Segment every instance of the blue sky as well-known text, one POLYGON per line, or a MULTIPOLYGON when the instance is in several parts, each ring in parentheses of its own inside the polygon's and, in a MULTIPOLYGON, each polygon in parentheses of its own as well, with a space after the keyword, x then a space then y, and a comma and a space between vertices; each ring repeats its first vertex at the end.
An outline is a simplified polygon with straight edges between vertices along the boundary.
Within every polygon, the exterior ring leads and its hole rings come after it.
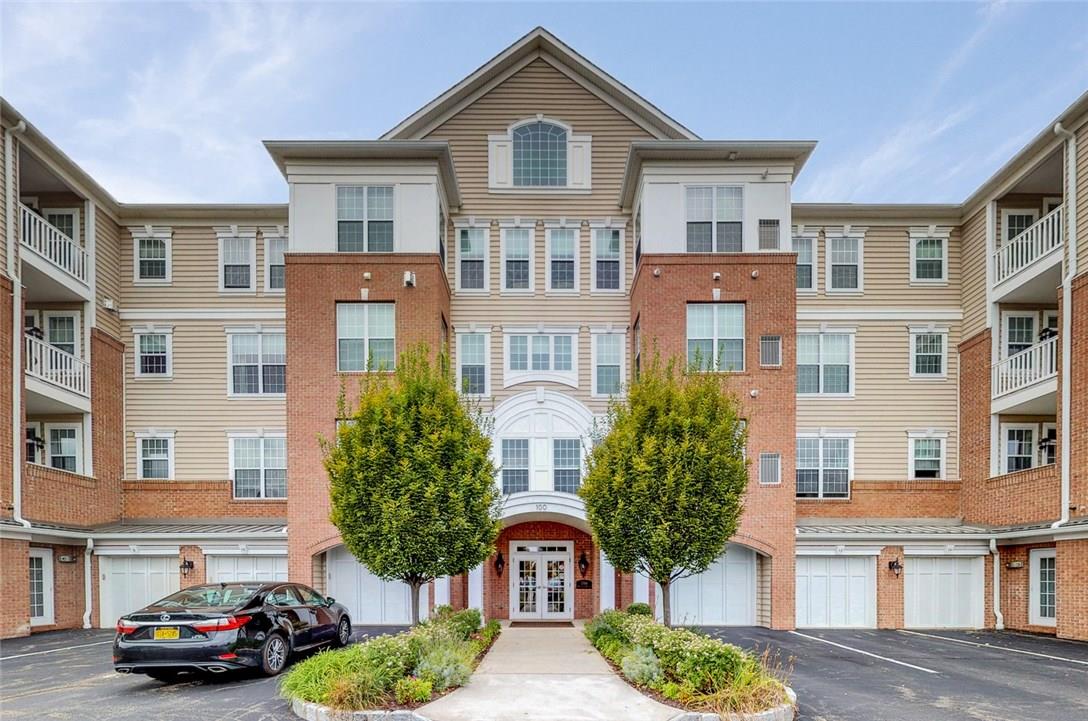
POLYGON ((817 202, 960 202, 1088 87, 1088 3, 744 4, 610 4, 140 3, 0 4, 0 92, 119 199, 128 202, 283 202, 287 187, 259 142, 266 138, 376 138, 539 23, 705 139, 815 139, 820 145, 795 185, 794 200, 817 202))

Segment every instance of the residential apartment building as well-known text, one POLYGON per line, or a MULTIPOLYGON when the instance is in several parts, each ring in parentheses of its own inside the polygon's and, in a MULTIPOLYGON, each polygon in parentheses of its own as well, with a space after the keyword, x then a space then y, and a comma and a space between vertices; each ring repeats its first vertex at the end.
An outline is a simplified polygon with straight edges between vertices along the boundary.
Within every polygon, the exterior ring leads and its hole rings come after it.
POLYGON ((698 361, 740 399, 749 432, 750 481, 740 528, 717 564, 672 588, 674 615, 684 622, 772 627, 1013 628, 1088 640, 1088 364, 1087 360, 1088 260, 1088 215, 1088 95, 1083 96, 963 203, 943 205, 796 204, 790 191, 815 142, 703 140, 544 30, 536 29, 375 141, 266 141, 290 191, 287 206, 120 204, 7 104, 0 107, 4 172, 0 214, 0 365, 2 502, 2 635, 101 625, 181 585, 227 579, 286 579, 308 583, 349 605, 356 623, 400 624, 410 617, 407 588, 375 577, 345 550, 331 522, 319 438, 336 434, 338 393, 410 346, 449 347, 460 387, 490 414, 504 525, 495 556, 475 570, 430 584, 420 603, 478 607, 489 617, 564 621, 640 600, 661 607, 649 579, 617 572, 594 543, 577 491, 591 434, 650 352, 698 361))

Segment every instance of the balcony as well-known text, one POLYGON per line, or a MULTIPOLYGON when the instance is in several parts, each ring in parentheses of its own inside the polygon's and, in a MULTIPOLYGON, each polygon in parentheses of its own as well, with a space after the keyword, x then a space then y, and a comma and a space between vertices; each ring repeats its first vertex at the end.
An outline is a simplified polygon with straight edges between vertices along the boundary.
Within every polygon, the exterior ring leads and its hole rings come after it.
POLYGON ((1058 336, 1040 342, 1014 355, 995 363, 992 367, 992 413, 1055 413, 1058 361, 1058 336))
POLYGON ((1002 302, 1040 302, 1053 301, 1057 287, 1060 283, 1063 239, 1063 209, 1060 205, 996 251, 993 256, 995 300, 1002 302))
POLYGON ((52 225, 26 205, 20 203, 21 243, 24 250, 23 259, 27 266, 24 282, 32 300, 88 300, 90 296, 88 277, 89 258, 86 249, 63 232, 52 225))
POLYGON ((90 366, 85 361, 30 334, 26 334, 24 347, 26 376, 27 413, 45 413, 90 412, 90 366))

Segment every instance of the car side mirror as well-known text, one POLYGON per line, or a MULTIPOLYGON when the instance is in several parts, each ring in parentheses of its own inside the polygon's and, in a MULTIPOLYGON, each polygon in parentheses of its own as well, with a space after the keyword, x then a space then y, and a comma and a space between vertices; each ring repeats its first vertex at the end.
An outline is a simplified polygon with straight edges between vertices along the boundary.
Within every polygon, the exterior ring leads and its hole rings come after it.
POLYGON ((331 596, 327 596, 325 600, 326 600, 326 605, 329 606, 333 605, 335 603, 335 599, 331 596))

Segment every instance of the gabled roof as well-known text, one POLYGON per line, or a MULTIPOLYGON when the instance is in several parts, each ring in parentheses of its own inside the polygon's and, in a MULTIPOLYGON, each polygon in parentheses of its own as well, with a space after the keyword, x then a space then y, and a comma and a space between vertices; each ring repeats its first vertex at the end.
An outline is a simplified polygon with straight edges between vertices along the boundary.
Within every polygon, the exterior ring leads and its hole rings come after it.
POLYGON ((542 27, 537 27, 494 57, 467 77, 381 136, 381 140, 421 138, 475 99, 531 62, 539 58, 553 64, 577 82, 641 126, 657 138, 694 140, 698 136, 622 83, 589 61, 542 27))

